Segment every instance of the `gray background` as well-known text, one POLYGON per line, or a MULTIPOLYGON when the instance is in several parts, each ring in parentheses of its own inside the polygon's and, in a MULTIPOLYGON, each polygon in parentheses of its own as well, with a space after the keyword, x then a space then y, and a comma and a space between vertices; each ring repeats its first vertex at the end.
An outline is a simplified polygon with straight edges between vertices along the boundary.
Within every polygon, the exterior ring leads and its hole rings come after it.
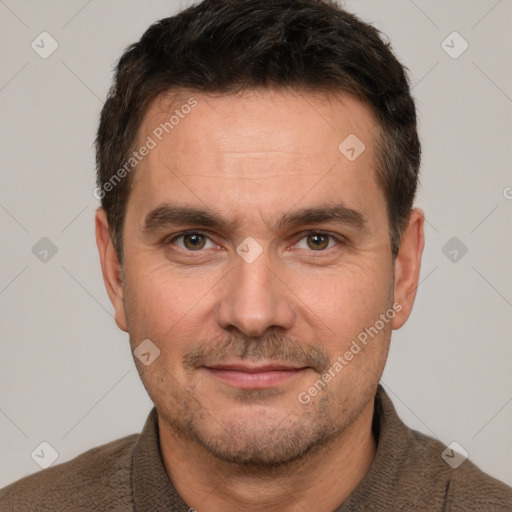
MULTIPOLYGON (((113 65, 126 46, 139 38, 148 25, 186 5, 175 1, 41 1, 0 0, 1 65, 0 70, 1 151, 0 226, 1 245, 0 290, 1 325, 0 390, 0 487, 40 469, 30 454, 45 440, 58 452, 57 464, 97 445, 140 430, 151 406, 132 362, 127 336, 116 328, 102 280, 93 231, 93 213, 99 202, 94 198, 94 156, 92 145, 100 109, 111 82, 113 65), (60 46, 48 59, 41 58, 30 46, 43 30, 49 32, 60 46), (58 248, 44 257, 44 236, 58 248)), ((512 199, 511 152, 511 0, 449 1, 347 1, 345 5, 388 35, 399 58, 409 68, 420 119, 423 148, 422 186, 416 203, 426 211, 426 246, 416 307, 406 327, 394 333, 390 358, 383 380, 403 419, 412 427, 441 439, 446 445, 457 440, 482 469, 512 485, 512 350, 511 346, 512 276, 512 199), (454 30, 461 34, 470 47, 455 60, 440 45, 454 30), (456 245, 442 249, 452 237, 457 237, 456 245), (469 249, 463 256, 461 242, 469 249)), ((447 39, 451 53, 460 51, 462 40, 447 39)))

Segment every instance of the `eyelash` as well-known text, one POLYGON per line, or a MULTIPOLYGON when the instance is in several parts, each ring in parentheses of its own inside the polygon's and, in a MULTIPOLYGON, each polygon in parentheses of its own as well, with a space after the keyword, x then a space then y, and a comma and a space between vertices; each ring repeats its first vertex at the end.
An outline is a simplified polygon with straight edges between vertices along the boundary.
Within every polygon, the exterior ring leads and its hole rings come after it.
MULTIPOLYGON (((295 244, 296 245, 302 240, 307 237, 313 235, 319 235, 329 237, 330 240, 334 240, 340 245, 346 245, 347 241, 345 238, 340 235, 336 236, 326 232, 322 231, 316 231, 308 231, 302 234, 295 244)), ((170 245, 175 243, 178 239, 182 238, 187 235, 197 234, 205 237, 212 242, 213 242, 206 232, 199 230, 189 230, 174 235, 170 238, 168 238, 164 241, 164 245, 170 245)), ((328 248, 321 250, 316 251, 311 249, 308 250, 312 253, 323 253, 335 247, 328 248)), ((178 248, 180 250, 189 253, 201 253, 203 250, 194 251, 186 249, 178 248)))
MULTIPOLYGON (((166 239, 165 244, 165 245, 169 245, 174 244, 175 241, 187 235, 190 235, 195 234, 203 236, 207 238, 211 241, 210 237, 204 232, 200 230, 188 230, 190 231, 185 231, 174 235, 170 238, 166 239)), ((192 251, 184 249, 179 248, 180 250, 192 253, 196 252, 200 254, 201 250, 196 251, 192 251)))

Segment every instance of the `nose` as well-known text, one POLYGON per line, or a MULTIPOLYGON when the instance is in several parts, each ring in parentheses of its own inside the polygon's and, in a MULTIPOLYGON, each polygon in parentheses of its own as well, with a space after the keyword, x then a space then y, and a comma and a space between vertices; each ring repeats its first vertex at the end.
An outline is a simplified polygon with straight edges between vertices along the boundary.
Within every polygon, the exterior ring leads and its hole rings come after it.
POLYGON ((272 269, 272 262, 267 249, 254 261, 249 263, 237 255, 235 257, 234 267, 227 277, 225 288, 221 294, 216 312, 218 325, 225 330, 237 329, 247 336, 256 337, 262 336, 267 329, 289 330, 293 326, 294 312, 291 306, 292 300, 292 294, 285 284, 285 276, 279 274, 279 266, 274 264, 272 269))

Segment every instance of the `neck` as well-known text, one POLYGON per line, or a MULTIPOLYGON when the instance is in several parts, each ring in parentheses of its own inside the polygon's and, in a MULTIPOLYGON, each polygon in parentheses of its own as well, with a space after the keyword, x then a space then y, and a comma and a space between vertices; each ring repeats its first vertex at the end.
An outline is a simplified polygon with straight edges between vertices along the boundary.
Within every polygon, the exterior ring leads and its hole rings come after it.
POLYGON ((227 512, 243 510, 254 512, 297 512, 305 510, 314 510, 318 512, 332 512, 346 500, 367 474, 376 452, 376 441, 372 432, 372 422, 374 405, 372 399, 352 424, 340 435, 328 444, 309 453, 303 460, 264 472, 260 469, 256 472, 240 466, 221 461, 210 454, 201 446, 177 434, 159 418, 160 446, 165 468, 176 490, 188 505, 200 512, 207 510, 211 512, 227 512))

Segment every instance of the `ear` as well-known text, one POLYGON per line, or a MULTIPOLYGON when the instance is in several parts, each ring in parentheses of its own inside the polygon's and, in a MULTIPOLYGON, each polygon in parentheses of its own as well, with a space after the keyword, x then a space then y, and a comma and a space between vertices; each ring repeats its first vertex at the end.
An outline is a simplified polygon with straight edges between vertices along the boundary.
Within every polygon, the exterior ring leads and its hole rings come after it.
POLYGON ((424 214, 422 210, 415 208, 410 213, 408 224, 402 236, 399 251, 395 263, 395 277, 394 300, 401 308, 397 307, 397 313, 393 319, 392 324, 392 329, 398 329, 403 326, 409 317, 415 300, 419 279, 421 261, 424 245, 424 214))
POLYGON ((115 310, 115 320, 118 327, 123 331, 128 332, 124 307, 124 290, 122 276, 122 271, 115 248, 110 237, 109 228, 106 212, 101 207, 97 209, 95 219, 96 237, 96 241, 99 252, 100 259, 103 277, 107 292, 115 310))

